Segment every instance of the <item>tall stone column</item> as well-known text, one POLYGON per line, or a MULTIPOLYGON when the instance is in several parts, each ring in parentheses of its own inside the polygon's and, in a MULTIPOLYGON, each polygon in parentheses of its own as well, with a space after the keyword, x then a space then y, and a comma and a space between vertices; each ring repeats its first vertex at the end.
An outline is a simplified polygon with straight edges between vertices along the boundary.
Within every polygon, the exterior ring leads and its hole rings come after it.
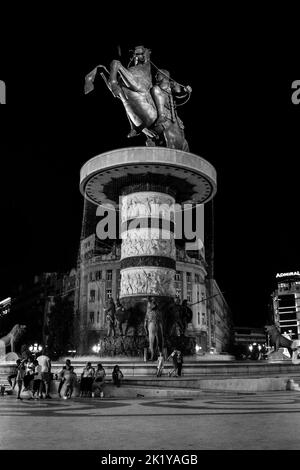
POLYGON ((129 300, 134 298, 138 300, 150 296, 167 297, 171 298, 175 296, 176 253, 174 235, 174 218, 175 200, 168 188, 147 184, 143 185, 139 184, 128 187, 123 190, 121 209, 122 235, 121 260, 121 289, 120 298, 129 300))

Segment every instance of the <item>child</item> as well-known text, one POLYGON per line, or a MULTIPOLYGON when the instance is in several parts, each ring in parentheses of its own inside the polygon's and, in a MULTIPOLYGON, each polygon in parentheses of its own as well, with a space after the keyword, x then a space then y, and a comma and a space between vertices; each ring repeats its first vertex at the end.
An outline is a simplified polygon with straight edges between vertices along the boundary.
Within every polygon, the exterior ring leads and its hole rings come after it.
POLYGON ((156 372, 157 377, 160 377, 162 374, 163 369, 164 365, 164 359, 162 353, 163 352, 159 352, 159 354, 157 362, 157 374, 156 372))
POLYGON ((173 371, 172 369, 169 373, 169 378, 174 372, 174 376, 177 377, 178 375, 177 355, 177 353, 178 352, 175 348, 173 351, 167 359, 167 362, 172 356, 173 364, 173 371))

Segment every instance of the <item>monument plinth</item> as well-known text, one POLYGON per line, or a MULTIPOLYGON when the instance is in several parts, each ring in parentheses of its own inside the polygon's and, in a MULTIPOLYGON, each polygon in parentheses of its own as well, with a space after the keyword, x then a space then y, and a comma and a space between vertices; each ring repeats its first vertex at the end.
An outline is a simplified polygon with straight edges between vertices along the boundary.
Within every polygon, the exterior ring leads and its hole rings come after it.
POLYGON ((96 205, 100 205, 110 210, 116 210, 120 223, 121 252, 120 267, 121 279, 119 297, 123 306, 131 311, 135 324, 143 324, 147 303, 150 297, 155 299, 165 315, 169 315, 167 306, 175 300, 176 249, 175 242, 175 233, 176 211, 181 211, 185 203, 203 204, 213 198, 216 191, 216 172, 213 166, 201 157, 181 150, 159 147, 134 147, 115 150, 98 155, 83 165, 80 176, 80 189, 83 196, 96 205))

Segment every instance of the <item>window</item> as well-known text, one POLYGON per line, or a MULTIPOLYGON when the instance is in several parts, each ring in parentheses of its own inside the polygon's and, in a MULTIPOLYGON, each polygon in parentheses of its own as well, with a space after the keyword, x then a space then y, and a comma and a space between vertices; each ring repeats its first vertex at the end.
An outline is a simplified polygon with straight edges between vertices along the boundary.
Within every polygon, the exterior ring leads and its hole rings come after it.
POLYGON ((198 311, 197 316, 198 326, 200 323, 200 311, 199 313, 198 311))
POLYGON ((181 289, 176 289, 176 298, 182 299, 181 298, 181 289))
POLYGON ((200 283, 200 275, 197 273, 195 273, 195 283, 200 283))
POLYGON ((101 322, 100 321, 100 313, 98 310, 97 315, 97 323, 101 322))
POLYGON ((100 271, 96 271, 95 274, 95 279, 97 280, 101 280, 102 276, 102 272, 100 271))
POLYGON ((89 313, 90 323, 94 323, 94 312, 92 311, 89 313))
POLYGON ((187 293, 187 300, 188 302, 192 302, 192 291, 188 290, 187 293))
POLYGON ((91 290, 90 291, 89 302, 91 303, 95 302, 95 290, 93 289, 91 290))
POLYGON ((106 275, 106 279, 107 281, 111 281, 112 279, 112 270, 107 270, 106 275))
POLYGON ((206 325, 206 317, 204 311, 202 314, 202 324, 205 325, 206 325))
POLYGON ((89 275, 89 280, 92 281, 94 280, 94 272, 90 272, 89 275))
POLYGON ((181 272, 180 271, 176 271, 175 276, 175 281, 181 281, 181 272))
POLYGON ((112 290, 111 289, 107 289, 106 292, 106 297, 107 301, 108 299, 112 298, 112 290))
POLYGON ((188 272, 187 271, 186 276, 187 282, 192 282, 192 273, 188 272))

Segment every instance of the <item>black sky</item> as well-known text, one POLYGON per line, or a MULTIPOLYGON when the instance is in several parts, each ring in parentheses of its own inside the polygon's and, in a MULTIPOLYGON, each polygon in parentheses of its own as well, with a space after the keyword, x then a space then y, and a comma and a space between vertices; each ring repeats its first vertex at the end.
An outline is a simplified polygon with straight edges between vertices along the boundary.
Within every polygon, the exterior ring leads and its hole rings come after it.
POLYGON ((94 31, 91 37, 73 39, 67 36, 64 41, 46 41, 37 49, 36 42, 21 44, 14 48, 14 59, 7 62, 0 78, 6 80, 8 104, 1 111, 0 260, 0 299, 9 296, 13 284, 35 273, 69 269, 75 265, 80 233, 83 201, 79 191, 79 171, 84 162, 95 155, 115 148, 143 144, 143 140, 128 141, 128 122, 120 102, 113 98, 100 79, 96 81, 96 90, 87 96, 83 94, 84 76, 99 63, 106 65, 117 56, 117 44, 121 46, 123 63, 128 63, 128 49, 141 44, 152 49, 152 60, 157 66, 170 70, 171 76, 181 83, 192 85, 193 91, 191 100, 177 111, 185 125, 191 152, 198 154, 214 165, 218 175, 218 190, 215 200, 215 276, 233 312, 236 325, 263 325, 267 316, 267 308, 276 272, 299 270, 300 265, 298 219, 299 215, 299 128, 300 108, 291 103, 291 84, 298 76, 283 78, 274 67, 273 57, 267 53, 267 44, 245 42, 242 55, 238 44, 224 37, 214 48, 209 40, 186 34, 175 40, 161 40, 150 35, 112 39, 94 31))

